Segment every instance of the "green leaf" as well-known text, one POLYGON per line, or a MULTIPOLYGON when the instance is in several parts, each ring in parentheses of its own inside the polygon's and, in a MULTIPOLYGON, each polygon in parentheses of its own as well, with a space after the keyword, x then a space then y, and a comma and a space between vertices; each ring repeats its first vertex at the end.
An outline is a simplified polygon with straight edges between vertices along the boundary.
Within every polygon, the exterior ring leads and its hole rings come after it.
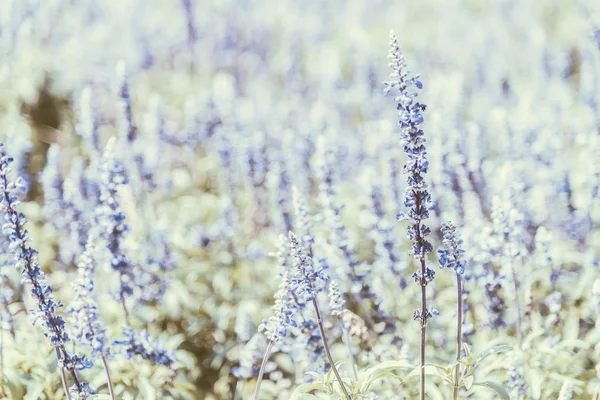
POLYGON ((44 390, 44 388, 42 384, 38 382, 33 382, 35 383, 28 384, 27 390, 27 394, 25 395, 24 400, 37 400, 43 397, 41 396, 40 396, 44 390))
POLYGON ((12 371, 5 371, 5 376, 6 386, 11 394, 11 399, 18 400, 22 400, 25 394, 25 390, 22 382, 18 374, 17 374, 12 371))
POLYGON ((475 365, 477 365, 483 361, 486 358, 492 355, 498 354, 504 352, 512 350, 512 346, 508 345, 497 345, 487 349, 478 355, 475 365))
POLYGON ((415 366, 407 362, 401 361, 386 361, 379 364, 375 367, 373 367, 373 368, 381 370, 390 370, 397 369, 410 368, 414 368, 415 366))
POLYGON ((465 352, 465 355, 464 362, 467 367, 471 366, 473 363, 473 354, 469 345, 465 343, 463 343, 463 348, 465 352))
POLYGON ((466 356, 467 357, 471 357, 472 359, 473 355, 470 347, 467 343, 463 343, 463 348, 465 352, 466 356))
MULTIPOLYGON (((425 367, 425 375, 433 375, 440 376, 439 372, 438 367, 430 364, 426 364, 425 367)), ((420 376, 420 368, 421 367, 417 366, 403 379, 403 382, 411 378, 416 376, 420 376)), ((446 368, 442 367, 441 368, 445 370, 445 369, 446 368)))
MULTIPOLYGON (((372 374, 367 377, 361 385, 359 389, 360 393, 364 393, 368 391, 371 385, 378 380, 384 378, 393 378, 399 380, 401 383, 402 379, 391 372, 383 370, 376 374, 372 374)), ((372 372, 377 372, 376 370, 372 372)))
POLYGON ((320 382, 324 382, 325 380, 323 376, 322 375, 312 371, 308 371, 304 373, 307 375, 309 375, 313 377, 319 381, 320 382))
POLYGON ((485 387, 492 390, 498 394, 502 400, 511 400, 509 395, 503 387, 498 384, 494 382, 488 381, 483 381, 485 382, 481 382, 473 383, 473 386, 478 386, 485 387))
POLYGON ((470 390, 472 386, 474 379, 474 377, 472 376, 467 376, 463 381, 467 390, 470 390))
POLYGON ((156 390, 146 378, 140 378, 139 380, 139 384, 140 394, 142 394, 143 399, 148 400, 156 400, 156 390))
POLYGON ((359 382, 363 382, 359 385, 361 393, 367 391, 371 384, 377 380, 383 378, 388 377, 400 380, 401 381, 402 379, 390 371, 397 369, 410 368, 414 368, 414 366, 406 362, 402 361, 386 361, 372 367, 361 373, 365 378, 359 379, 359 382))
POLYGON ((323 390, 323 386, 322 383, 318 382, 312 382, 308 383, 300 384, 300 385, 296 387, 292 394, 292 396, 296 395, 305 394, 310 392, 314 390, 323 390))

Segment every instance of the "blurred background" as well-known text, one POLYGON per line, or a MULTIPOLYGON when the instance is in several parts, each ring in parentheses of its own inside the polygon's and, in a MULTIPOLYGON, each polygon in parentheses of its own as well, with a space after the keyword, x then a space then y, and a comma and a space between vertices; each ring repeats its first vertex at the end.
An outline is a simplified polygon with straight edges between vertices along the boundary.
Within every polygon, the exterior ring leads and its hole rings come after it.
MULTIPOLYGON (((375 345, 357 355, 360 366, 401 357, 413 360, 418 348, 418 325, 411 316, 418 303, 418 287, 410 282, 415 263, 409 256, 404 224, 395 221, 406 185, 394 102, 383 95, 383 81, 388 80, 388 34, 394 29, 412 72, 420 74, 424 87, 418 96, 427 106, 424 125, 430 163, 429 181, 437 210, 431 214, 435 249, 440 246, 439 227, 444 218, 452 218, 463 230, 472 279, 466 285, 472 304, 466 322, 472 331, 468 340, 475 349, 515 341, 514 306, 506 304, 506 323, 495 326, 488 305, 494 294, 483 289, 490 280, 505 275, 488 239, 494 235, 494 197, 500 197, 505 211, 518 209, 520 296, 527 318, 524 329, 532 335, 525 353, 483 371, 508 387, 517 398, 555 399, 566 378, 572 379, 577 398, 589 398, 600 390, 597 374, 597 298, 592 285, 598 274, 597 188, 600 183, 600 2, 562 0, 526 1, 496 0, 346 1, 157 0, 5 0, 0 3, 0 139, 16 161, 13 169, 29 181, 22 207, 30 221, 29 230, 57 299, 67 306, 74 296, 70 285, 89 225, 90 202, 76 208, 73 185, 73 176, 84 172, 94 158, 91 130, 102 148, 112 136, 121 137, 116 153, 139 164, 139 174, 120 194, 130 230, 127 247, 141 265, 167 256, 171 267, 158 268, 166 283, 164 296, 132 311, 139 325, 160 339, 178 357, 178 378, 169 386, 160 367, 116 357, 111 363, 118 394, 124 399, 247 399, 252 392, 265 341, 255 329, 269 315, 279 271, 277 236, 298 229, 291 192, 294 185, 308 204, 320 250, 341 282, 342 292, 353 292, 338 245, 343 238, 354 249, 363 267, 372 271, 375 291, 398 328, 392 336, 375 326, 369 327, 375 345), (331 175, 335 186, 334 199, 346 239, 335 235, 318 192, 331 175), (398 254, 391 266, 380 260, 381 231, 398 254), (381 210, 373 210, 372 193, 383 196, 381 210), (43 174, 56 173, 55 183, 44 183, 43 174)), ((3 386, 0 399, 64 399, 52 351, 39 328, 32 328, 26 315, 31 301, 15 269, 3 265, 3 386)), ((432 325, 429 337, 432 361, 449 362, 453 355, 455 291, 452 276, 442 271, 430 294, 441 315, 432 325)), ((302 363, 283 348, 273 360, 263 390, 263 397, 285 399, 315 364, 308 359, 302 363)), ((123 323, 120 307, 111 298, 112 279, 109 269, 99 266, 97 288, 99 308, 114 336, 123 323)), ((414 398, 416 388, 404 387, 400 394, 379 393, 380 398, 414 398)), ((340 334, 331 322, 333 351, 344 357, 340 334)), ((106 393, 102 374, 87 373, 92 383, 106 393)), ((445 398, 434 378, 430 398, 445 398)), ((491 398, 488 392, 469 392, 469 398, 491 398)), ((507 300, 512 286, 504 284, 507 300)))

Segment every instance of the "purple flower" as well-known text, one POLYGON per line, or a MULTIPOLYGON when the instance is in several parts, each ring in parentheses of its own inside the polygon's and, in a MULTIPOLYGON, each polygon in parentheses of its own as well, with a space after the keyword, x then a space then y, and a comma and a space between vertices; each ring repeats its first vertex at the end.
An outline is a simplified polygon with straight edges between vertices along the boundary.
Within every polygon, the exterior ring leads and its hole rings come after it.
POLYGON ((408 158, 403 167, 403 173, 408 175, 407 181, 408 185, 405 196, 404 205, 409 209, 407 213, 400 213, 397 218, 412 220, 408 228, 408 238, 415 242, 410 253, 417 259, 423 259, 425 255, 433 250, 431 244, 424 238, 430 234, 430 228, 423 224, 424 220, 429 218, 429 212, 433 207, 433 202, 423 175, 427 173, 429 163, 426 157, 426 151, 424 133, 420 126, 423 122, 422 112, 426 109, 425 105, 416 101, 417 93, 410 90, 413 86, 420 90, 422 86, 417 76, 409 78, 405 58, 400 49, 394 32, 390 31, 389 65, 392 70, 390 77, 394 80, 385 82, 384 94, 395 90, 397 94, 394 99, 396 101, 399 117, 400 137, 403 148, 408 158))
POLYGON ((448 221, 443 224, 441 229, 443 237, 443 242, 446 248, 438 250, 440 256, 439 260, 440 268, 453 268, 457 274, 464 274, 465 270, 465 261, 463 255, 464 251, 461 246, 463 242, 460 235, 455 226, 451 221, 448 221))
POLYGON ((75 297, 68 307, 67 312, 71 314, 72 333, 78 343, 85 348, 89 348, 93 357, 100 357, 107 354, 109 351, 107 344, 107 334, 105 324, 99 313, 96 302, 93 297, 95 264, 98 262, 97 258, 96 239, 94 236, 94 231, 92 230, 89 237, 85 252, 81 255, 78 265, 78 278, 75 284, 75 297))
POLYGON ((295 274, 292 275, 291 279, 292 291, 301 298, 310 301, 322 288, 318 283, 325 282, 329 280, 329 276, 325 274, 325 268, 315 268, 312 257, 308 255, 297 237, 293 232, 289 232, 289 237, 292 260, 293 267, 295 268, 295 274))
POLYGON ((76 391, 82 394, 81 398, 87 398, 89 385, 79 379, 76 370, 91 367, 91 362, 82 356, 70 356, 65 346, 69 339, 63 318, 57 314, 58 310, 63 305, 54 300, 52 288, 47 284, 45 276, 40 267, 36 251, 29 246, 30 238, 25 226, 27 219, 19 210, 20 202, 17 197, 18 193, 24 191, 25 187, 21 178, 17 178, 15 182, 10 182, 8 177, 11 172, 9 165, 14 159, 0 152, 0 211, 4 217, 2 232, 9 241, 8 251, 14 254, 15 266, 21 270, 22 282, 30 287, 32 298, 36 304, 36 308, 29 310, 33 325, 39 320, 44 329, 45 336, 49 338, 51 346, 55 348, 59 359, 59 365, 70 372, 76 391))
POLYGON ((275 343, 279 342, 287 335, 288 327, 290 326, 297 327, 297 322, 293 319, 294 309, 292 305, 292 296, 290 279, 288 273, 284 272, 282 276, 280 285, 274 297, 275 301, 273 308, 274 313, 268 320, 263 322, 259 327, 259 331, 264 333, 267 339, 275 343))
POLYGON ((174 354, 164 349, 160 343, 152 338, 150 334, 145 330, 135 331, 130 327, 125 327, 122 332, 123 338, 114 342, 114 344, 120 346, 123 350, 127 359, 131 359, 136 356, 138 356, 157 365, 161 365, 171 369, 176 360, 174 354))

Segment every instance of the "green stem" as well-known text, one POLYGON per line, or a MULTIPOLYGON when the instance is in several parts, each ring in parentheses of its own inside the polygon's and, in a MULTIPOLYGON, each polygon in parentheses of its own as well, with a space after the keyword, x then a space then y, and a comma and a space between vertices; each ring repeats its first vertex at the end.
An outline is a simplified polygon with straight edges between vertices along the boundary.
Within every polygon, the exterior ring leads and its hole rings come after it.
POLYGON ((68 386, 64 367, 60 366, 61 362, 61 357, 60 350, 56 347, 56 351, 60 368, 61 376, 61 380, 68 400, 72 400, 69 390, 68 386))
POLYGON ((457 300, 458 306, 457 337, 457 348, 456 359, 457 363, 455 371, 455 378, 453 396, 453 400, 457 400, 458 398, 460 386, 459 387, 460 368, 460 364, 458 363, 460 360, 462 348, 462 331, 463 315, 462 292, 462 280, 460 274, 457 274, 458 299, 457 300))
POLYGON ((264 373, 266 364, 269 358, 273 345, 273 341, 269 341, 269 343, 265 352, 258 377, 254 395, 254 400, 258 400, 260 391, 260 388, 264 373))
POLYGON ((328 346, 325 334, 323 323, 315 294, 312 297, 312 302, 315 310, 317 321, 320 331, 325 351, 332 369, 341 388, 347 400, 352 400, 351 396, 348 393, 336 367, 328 346))
POLYGON ((114 390, 112 381, 111 376, 109 370, 109 368, 105 355, 102 355, 102 360, 106 374, 109 391, 112 400, 115 400, 114 390))
POLYGON ((358 377, 357 368, 354 356, 352 352, 352 351, 349 332, 344 323, 342 319, 340 317, 340 321, 342 328, 343 332, 344 340, 346 343, 347 348, 352 367, 353 372, 355 380, 358 381, 358 377))

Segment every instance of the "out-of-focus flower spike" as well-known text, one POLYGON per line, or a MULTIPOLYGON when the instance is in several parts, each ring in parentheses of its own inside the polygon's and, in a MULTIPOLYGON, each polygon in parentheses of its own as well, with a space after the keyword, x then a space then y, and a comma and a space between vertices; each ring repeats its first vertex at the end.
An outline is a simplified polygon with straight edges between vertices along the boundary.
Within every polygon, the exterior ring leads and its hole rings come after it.
POLYGON ((115 69, 118 87, 119 109, 118 124, 119 136, 129 142, 133 142, 137 137, 137 127, 133 119, 132 101, 128 84, 127 67, 124 61, 120 60, 117 64, 115 69))
POLYGON ((297 325, 293 315, 291 284, 288 272, 284 272, 282 276, 280 285, 274 297, 275 299, 275 303, 273 307, 274 314, 266 321, 259 326, 259 331, 264 333, 268 340, 275 343, 279 342, 287 335, 288 327, 297 325))
POLYGON ((64 221, 62 217, 64 207, 62 202, 63 196, 63 178, 61 170, 61 152, 58 144, 54 143, 48 148, 47 155, 47 163, 41 175, 40 179, 44 194, 44 200, 43 215, 54 225, 55 229, 60 230, 64 228, 64 221))
POLYGON ((92 88, 90 85, 86 85, 81 91, 77 99, 76 104, 77 117, 76 132, 90 144, 95 152, 100 152, 100 141, 98 129, 98 124, 95 110, 93 97, 94 93, 92 88))
POLYGON ((331 312, 331 316, 341 316, 343 311, 345 307, 345 301, 341 295, 339 287, 335 281, 331 281, 329 285, 329 289, 328 293, 329 299, 329 305, 331 312))
POLYGON ((66 330, 65 322, 58 312, 62 304, 54 300, 52 288, 46 283, 46 277, 39 264, 37 251, 30 247, 30 241, 29 234, 25 226, 27 219, 23 213, 19 212, 20 203, 17 196, 22 190, 19 177, 14 183, 8 179, 11 172, 10 165, 13 161, 12 157, 7 155, 0 148, 0 211, 4 216, 4 224, 2 228, 2 232, 10 242, 8 251, 14 254, 15 266, 21 270, 24 284, 30 287, 32 298, 36 304, 35 308, 29 311, 34 325, 38 320, 44 328, 44 335, 49 338, 51 346, 55 347, 60 367, 69 371, 76 391, 83 400, 91 393, 88 383, 79 379, 77 369, 91 367, 91 362, 83 356, 71 355, 66 351, 66 343, 70 340, 66 330))

